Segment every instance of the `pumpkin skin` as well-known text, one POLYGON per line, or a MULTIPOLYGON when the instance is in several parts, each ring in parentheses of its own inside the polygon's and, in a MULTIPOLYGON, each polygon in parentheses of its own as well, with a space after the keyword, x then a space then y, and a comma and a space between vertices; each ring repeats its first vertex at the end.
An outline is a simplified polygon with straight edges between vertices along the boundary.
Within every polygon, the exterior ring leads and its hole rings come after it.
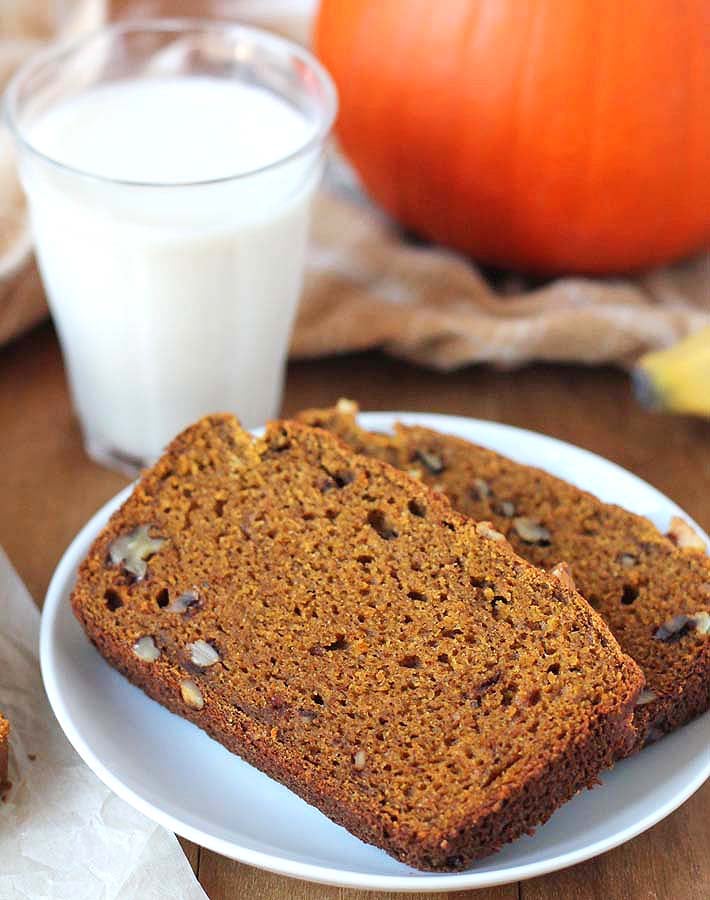
POLYGON ((341 97, 337 135, 371 195, 405 226, 434 241, 462 250, 483 262, 540 273, 613 273, 658 265, 710 244, 710 0, 593 0, 322 0, 315 31, 316 51, 335 79, 341 97))

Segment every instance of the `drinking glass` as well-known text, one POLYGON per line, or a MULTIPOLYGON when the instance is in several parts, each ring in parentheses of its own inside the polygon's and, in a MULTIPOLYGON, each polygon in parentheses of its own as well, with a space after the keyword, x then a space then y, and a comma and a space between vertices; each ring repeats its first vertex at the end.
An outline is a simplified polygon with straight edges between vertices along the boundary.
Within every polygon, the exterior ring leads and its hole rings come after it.
MULTIPOLYGON (((290 333, 302 285, 311 199, 322 171, 325 143, 336 113, 336 92, 329 75, 307 50, 274 34, 237 24, 210 20, 159 20, 122 22, 103 28, 71 45, 46 49, 17 72, 6 94, 5 116, 16 141, 21 180, 29 203, 38 264, 62 348, 72 396, 88 453, 93 459, 131 472, 152 462, 178 430, 206 413, 233 411, 246 427, 256 426, 278 414, 290 333), (88 166, 54 158, 39 145, 34 126, 56 106, 97 86, 153 78, 186 78, 196 76, 234 80, 273 93, 304 118, 308 127, 299 145, 247 170, 220 176, 170 182, 113 179, 88 171, 88 166)), ((210 144, 204 143, 205 172, 209 172, 210 144)), ((225 120, 236 112, 225 102, 225 120)))

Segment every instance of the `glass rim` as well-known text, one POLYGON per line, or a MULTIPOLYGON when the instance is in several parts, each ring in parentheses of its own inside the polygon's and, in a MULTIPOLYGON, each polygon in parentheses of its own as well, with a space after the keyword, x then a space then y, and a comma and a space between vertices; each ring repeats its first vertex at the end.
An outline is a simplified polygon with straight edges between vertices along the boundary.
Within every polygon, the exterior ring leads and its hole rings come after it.
POLYGON ((295 42, 261 28, 227 20, 195 17, 174 17, 118 22, 102 26, 72 40, 54 43, 36 52, 18 68, 9 81, 3 100, 3 116, 9 130, 18 145, 43 162, 63 172, 97 182, 137 188, 185 188, 213 185, 247 179, 278 168, 308 154, 324 142, 331 130, 338 110, 337 90, 330 74, 309 50, 295 42), (190 30, 228 32, 251 38, 265 46, 288 52, 314 72, 323 91, 324 101, 321 119, 314 131, 299 147, 285 155, 261 166, 231 174, 202 179, 164 182, 115 178, 91 172, 65 163, 39 150, 22 130, 17 117, 18 93, 23 83, 43 66, 68 59, 86 46, 102 37, 128 33, 182 33, 190 30))

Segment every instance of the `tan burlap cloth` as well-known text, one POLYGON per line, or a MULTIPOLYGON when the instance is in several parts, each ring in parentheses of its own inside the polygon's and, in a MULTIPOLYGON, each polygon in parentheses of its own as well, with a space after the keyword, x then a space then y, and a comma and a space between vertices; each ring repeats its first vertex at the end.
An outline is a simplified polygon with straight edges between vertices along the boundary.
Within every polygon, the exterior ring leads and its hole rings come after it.
MULTIPOLYGON (((345 165, 334 156, 323 188, 316 201, 305 289, 291 349, 295 357, 317 356, 379 346, 396 355, 442 370, 481 361, 508 367, 534 359, 627 364, 647 350, 669 346, 679 338, 710 324, 710 253, 676 265, 620 279, 563 278, 538 286, 516 276, 485 278, 472 260, 440 248, 413 244, 365 198, 345 165)), ((26 212, 7 134, 0 135, 0 344, 46 316, 46 306, 32 259, 26 212)), ((103 13, 100 0, 59 4, 54 0, 1 0, 0 5, 0 87, 21 59, 58 31, 75 32, 96 23, 103 13)), ((285 0, 221 0, 219 14, 251 19, 300 37, 308 33, 307 23, 285 0)), ((154 12, 154 4, 137 1, 129 12, 154 12)), ((295 10, 309 3, 293 0, 295 10)))

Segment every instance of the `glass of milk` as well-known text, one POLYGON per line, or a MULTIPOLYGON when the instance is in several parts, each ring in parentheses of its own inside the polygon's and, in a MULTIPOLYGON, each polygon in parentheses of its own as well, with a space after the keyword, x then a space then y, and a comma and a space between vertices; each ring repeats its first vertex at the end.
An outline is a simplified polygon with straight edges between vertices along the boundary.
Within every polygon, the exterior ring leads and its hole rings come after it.
POLYGON ((71 389, 90 457, 131 472, 152 461, 178 430, 210 411, 232 411, 249 428, 278 414, 290 332, 302 284, 310 202, 322 170, 324 145, 338 105, 330 76, 306 50, 275 35, 234 24, 199 20, 159 20, 123 23, 106 28, 72 45, 43 51, 17 73, 6 94, 6 117, 17 143, 21 178, 29 202, 39 267, 62 346, 71 389))

